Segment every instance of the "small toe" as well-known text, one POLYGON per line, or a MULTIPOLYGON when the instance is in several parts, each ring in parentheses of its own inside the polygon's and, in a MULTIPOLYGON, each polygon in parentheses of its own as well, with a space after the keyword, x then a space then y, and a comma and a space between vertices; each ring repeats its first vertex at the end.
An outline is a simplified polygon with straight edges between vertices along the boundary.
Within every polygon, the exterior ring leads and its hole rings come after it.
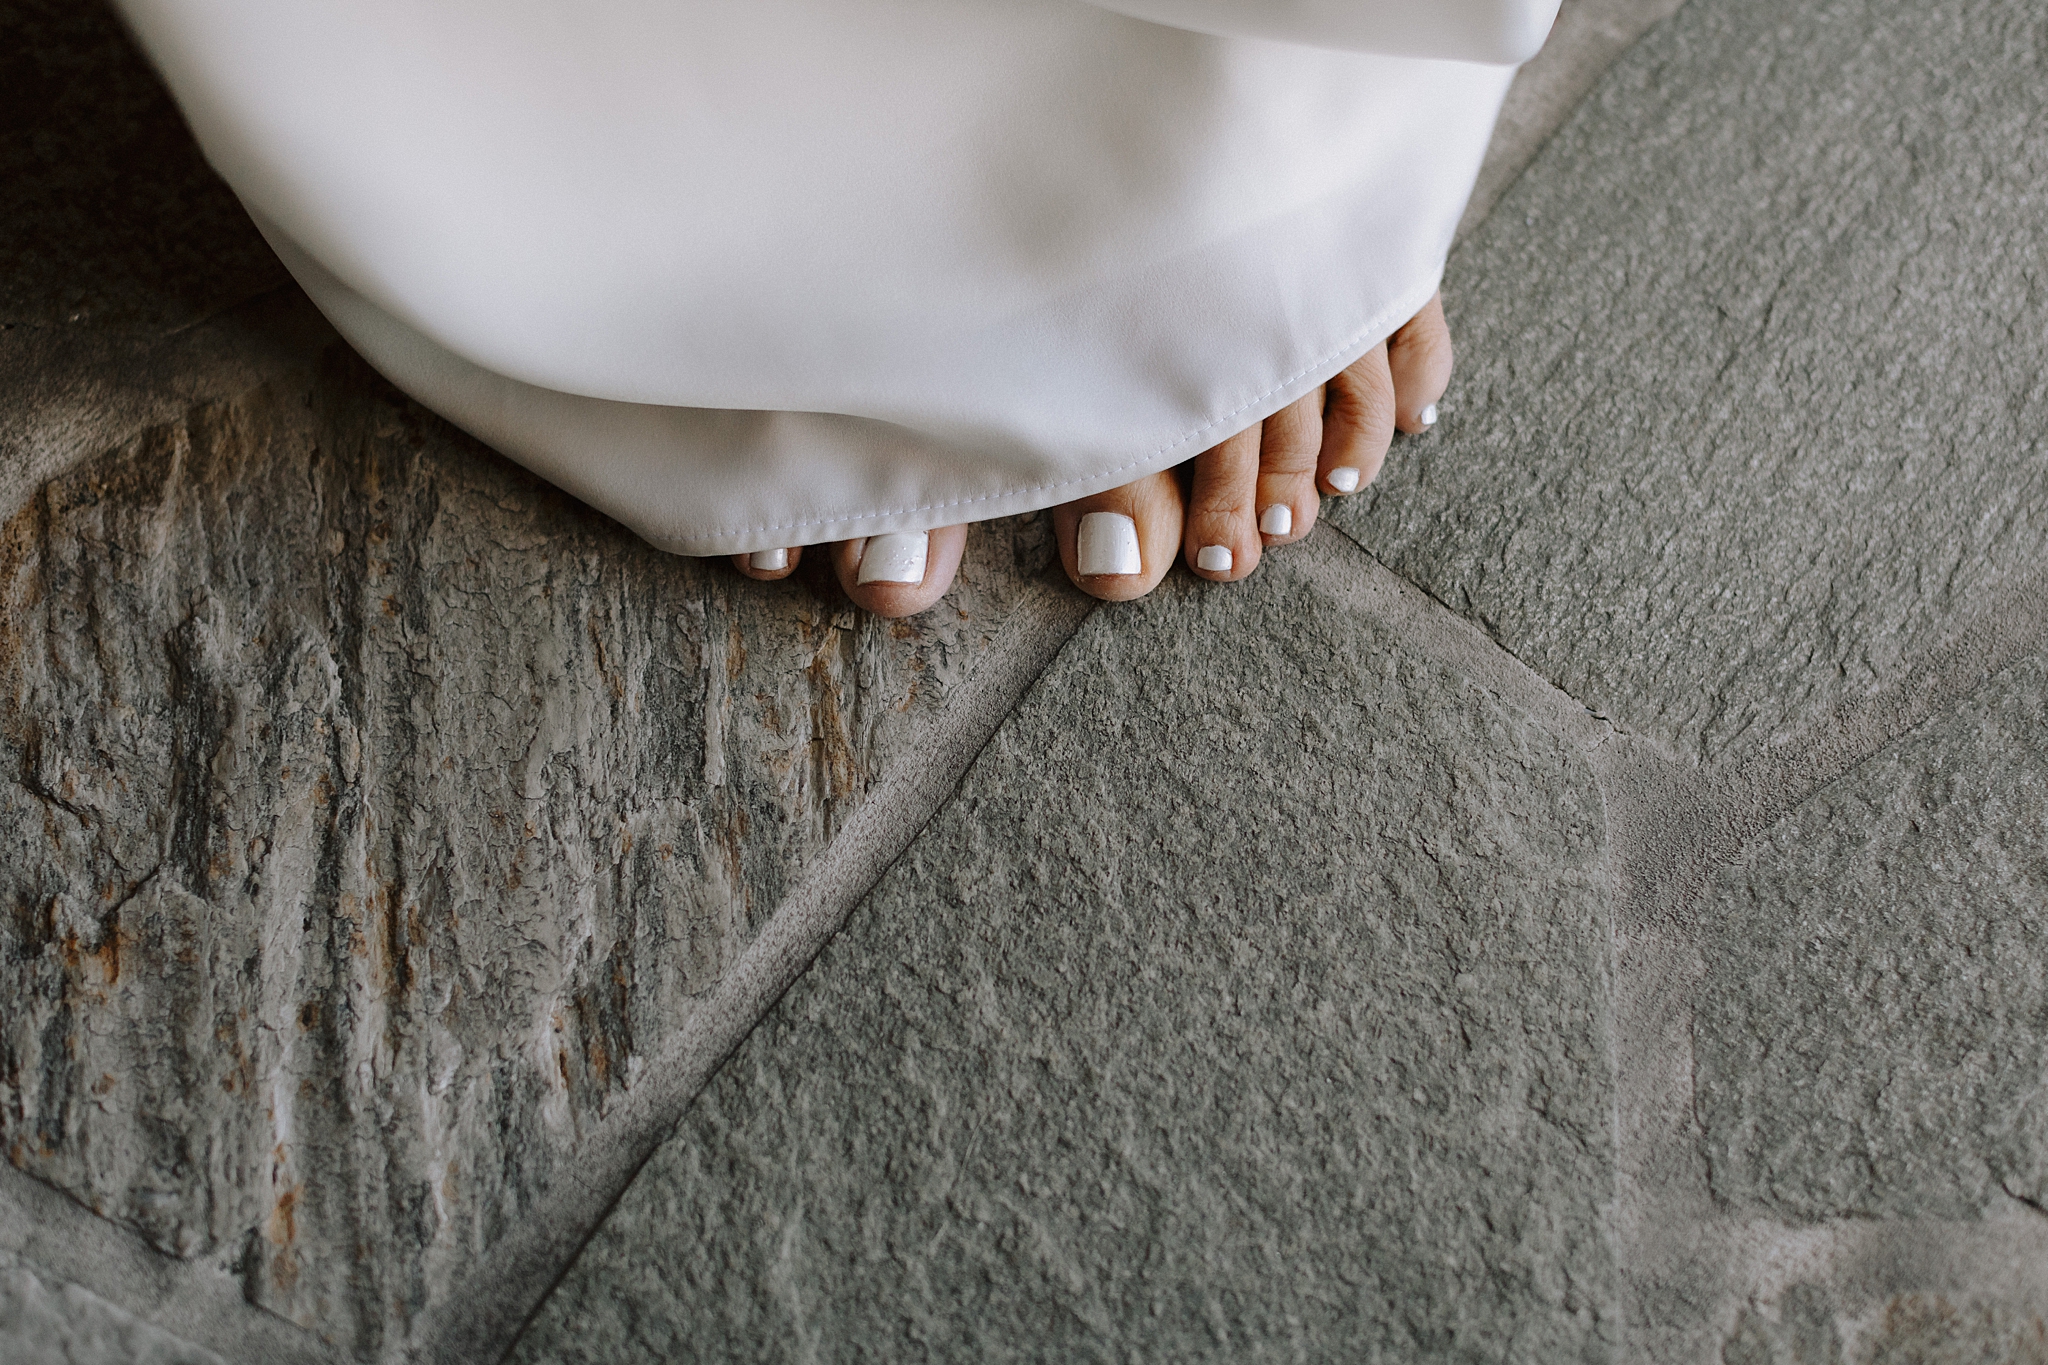
POLYGON ((1182 537, 1183 506, 1179 483, 1172 470, 1151 474, 1132 483, 1055 508, 1052 517, 1064 571, 1081 590, 1102 600, 1121 601, 1141 597, 1156 587, 1174 561, 1182 537))
POLYGON ((797 569, 803 552, 801 546, 763 550, 731 556, 734 567, 744 576, 760 581, 776 581, 787 577, 797 569))
POLYGON ((1395 427, 1395 393, 1388 362, 1388 351, 1384 344, 1373 349, 1331 380, 1327 388, 1318 481, 1323 490, 1340 496, 1353 493, 1371 483, 1383 465, 1395 427))
POLYGON ((840 542, 831 548, 832 565, 845 593, 858 606, 880 617, 899 618, 917 614, 935 605, 950 588, 964 550, 967 526, 959 525, 924 532, 892 533, 840 542))
POLYGON ((1440 295, 1435 295, 1426 306, 1388 340, 1386 352, 1393 386, 1397 424, 1402 433, 1416 434, 1428 430, 1437 421, 1437 405, 1447 389, 1454 365, 1454 353, 1440 295))
POLYGON ((1260 427, 1250 428, 1207 450, 1193 461, 1182 542, 1184 555, 1198 576, 1218 582, 1242 579, 1257 567, 1262 549, 1255 501, 1259 469, 1260 427))
POLYGON ((1319 508, 1316 477, 1323 438, 1325 391, 1320 388, 1265 420, 1262 424, 1254 504, 1258 515, 1258 529, 1266 546, 1292 542, 1306 535, 1314 524, 1319 508))

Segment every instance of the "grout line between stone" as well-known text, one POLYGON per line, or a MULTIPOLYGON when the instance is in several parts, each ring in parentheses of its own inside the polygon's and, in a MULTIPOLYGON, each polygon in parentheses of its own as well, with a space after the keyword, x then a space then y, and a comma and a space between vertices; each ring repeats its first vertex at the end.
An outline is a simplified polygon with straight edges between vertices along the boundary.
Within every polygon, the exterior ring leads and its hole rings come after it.
POLYGON ((2012 582, 1875 687, 1791 734, 1697 770, 1591 713, 1464 617, 1383 565, 1361 544, 1354 558, 1317 532, 1293 550, 1322 588, 1368 612, 1425 654, 1525 712, 1589 757, 1605 804, 1617 887, 1612 991, 1617 1189, 1609 1225, 1624 1280, 1624 1358, 1656 1365, 1711 1361, 1744 1302, 1772 1299, 1799 1278, 1840 1273, 1870 1301, 1906 1290, 1990 1285, 2048 1315, 2048 1217, 2015 1201, 1979 1222, 1840 1219, 1806 1228, 1734 1215, 1717 1205, 1709 1187, 1692 1100, 1692 1004, 1706 965, 1699 939, 1698 903, 1714 870, 1799 803, 1961 702, 1999 673, 2048 643, 2048 568, 2012 582), (1626 1306, 1650 1294, 1701 1310, 1690 1322, 1652 1320, 1626 1306))
POLYGON ((1959 621, 1932 646, 1908 659, 1877 687, 1781 742, 1763 745, 1703 773, 1703 784, 1717 795, 1713 805, 1735 815, 1724 837, 1739 847, 1814 793, 1974 693, 1997 674, 2041 648, 2048 635, 2048 568, 2020 578, 1991 594, 1984 607, 1959 621))
POLYGON ((499 1361, 510 1353, 525 1325, 711 1076, 804 971, 878 880, 952 795, 970 764, 1096 605, 1056 576, 1032 587, 975 671, 923 730, 920 752, 893 765, 736 961, 679 1023, 667 1046, 645 1067, 644 1080, 564 1159, 563 1175, 445 1302, 429 1312, 399 1357, 429 1365, 499 1361))
MULTIPOLYGON (((2003 1285, 2034 1302, 2048 1303, 2048 1218, 2016 1206, 1999 1220, 1941 1225, 1846 1219, 1805 1228, 1731 1216, 1712 1195, 1693 1097, 1693 1004, 1707 965, 1699 937, 1703 899, 1714 870, 1804 800, 1953 707, 2048 640, 2048 569, 2010 583, 1928 648, 1901 663, 1881 684, 1795 732, 1694 772, 1637 746, 1615 746, 1594 758, 1610 807, 1611 832, 1623 883, 1616 965, 1617 1195, 1611 1230, 1634 1295, 1699 1306, 1699 1316, 1686 1323, 1630 1314, 1631 1358, 1658 1364, 1713 1360, 1743 1302, 1781 1292, 1810 1261, 1812 1274, 1830 1274, 1839 1266, 1921 1266, 1974 1263, 2007 1268, 1976 1282, 2003 1285), (2004 1260, 2020 1242, 2036 1250, 2018 1262, 2004 1260)), ((1911 1275, 1891 1275, 1898 1290, 1918 1284, 1911 1275)), ((1923 1289, 1944 1282, 1922 1273, 1923 1289)))
POLYGON ((1805 799, 1973 693, 1990 678, 2048 643, 2048 569, 2037 570, 2007 586, 1926 649, 1906 660, 1882 683, 1791 734, 1701 768, 1690 767, 1648 739, 1617 728, 1534 670, 1471 621, 1387 567, 1347 533, 1331 528, 1367 565, 1362 575, 1319 526, 1294 552, 1323 589, 1382 620, 1420 650, 1516 706, 1589 756, 1610 809, 1611 831, 1627 872, 1619 924, 1624 941, 1654 929, 1689 929, 1692 904, 1709 871, 1805 799))
POLYGON ((1345 532, 1325 520, 1303 540, 1287 548, 1290 569, 1305 573, 1323 592, 1377 620, 1423 655, 1457 672, 1510 705, 1529 714, 1560 739, 1587 754, 1602 750, 1621 737, 1614 727, 1517 658, 1475 624, 1387 567, 1345 532))
POLYGON ((130 1232, 82 1207, 57 1189, 0 1162, 0 1247, 39 1274, 72 1282, 133 1315, 234 1362, 261 1362, 265 1365, 338 1365, 350 1358, 306 1330, 246 1301, 239 1278, 207 1260, 182 1261, 155 1251, 130 1232))

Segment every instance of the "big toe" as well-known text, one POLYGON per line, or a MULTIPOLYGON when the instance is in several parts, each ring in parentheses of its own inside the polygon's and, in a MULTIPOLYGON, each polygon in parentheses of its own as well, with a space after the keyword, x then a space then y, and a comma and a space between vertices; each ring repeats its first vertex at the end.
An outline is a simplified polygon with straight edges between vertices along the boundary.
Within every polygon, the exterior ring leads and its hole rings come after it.
POLYGON ((831 559, 842 588, 855 604, 880 617, 897 618, 918 614, 936 604, 953 583, 965 544, 967 526, 959 525, 923 532, 893 533, 840 542, 831 548, 831 559))
POLYGON ((1081 590, 1105 601, 1131 600, 1149 593, 1172 567, 1180 548, 1183 519, 1183 501, 1178 479, 1170 470, 1148 475, 1116 489, 1082 498, 1054 509, 1054 529, 1065 572, 1081 590))

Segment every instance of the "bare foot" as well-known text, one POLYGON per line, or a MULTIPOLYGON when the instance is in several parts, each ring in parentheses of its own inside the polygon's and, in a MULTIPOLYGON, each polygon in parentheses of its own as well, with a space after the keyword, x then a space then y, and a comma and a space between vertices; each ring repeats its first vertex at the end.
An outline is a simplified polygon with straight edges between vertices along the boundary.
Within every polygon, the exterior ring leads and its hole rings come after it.
POLYGON ((1366 487, 1379 472, 1396 429, 1415 435, 1431 427, 1452 369, 1452 349, 1439 297, 1434 296, 1407 324, 1324 386, 1194 458, 1186 498, 1173 474, 1162 473, 1056 508, 1054 522, 1064 566, 1077 587, 1104 600, 1128 600, 1148 593, 1164 577, 1175 547, 1198 576, 1217 582, 1237 581, 1254 571, 1265 549, 1302 538, 1315 523, 1320 492, 1344 496, 1366 487))
MULTIPOLYGON (((1371 484, 1383 464, 1395 430, 1417 435, 1432 426, 1452 370, 1453 352, 1439 296, 1434 296, 1408 323, 1322 387, 1190 460, 1186 495, 1178 470, 1163 471, 1052 509, 1061 562, 1076 586, 1102 600, 1129 601, 1153 590, 1180 555, 1198 576, 1216 582, 1233 582, 1252 573, 1266 549, 1300 539, 1313 527, 1323 493, 1345 497, 1371 484)), ((951 585, 965 544, 965 525, 920 533, 893 534, 835 543, 827 551, 844 590, 856 604, 884 618, 914 615, 935 605, 951 585)), ((787 577, 801 560, 801 547, 731 557, 741 574, 765 582, 787 577)))

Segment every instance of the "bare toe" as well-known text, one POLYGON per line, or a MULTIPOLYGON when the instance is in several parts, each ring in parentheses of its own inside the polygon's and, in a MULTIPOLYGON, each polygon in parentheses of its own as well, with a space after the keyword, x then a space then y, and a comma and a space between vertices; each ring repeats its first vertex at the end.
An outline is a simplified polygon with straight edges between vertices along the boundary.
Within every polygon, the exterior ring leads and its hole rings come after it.
POLYGON ((802 554, 802 547, 772 549, 730 556, 734 567, 743 575, 759 581, 775 581, 789 576, 798 567, 802 554))
POLYGON ((1063 565, 1070 579, 1085 592, 1102 600, 1131 600, 1152 591, 1172 565, 1182 538, 1183 507, 1179 481, 1170 469, 1149 475, 1119 488, 1067 503, 1053 510, 1054 529, 1063 565))
POLYGON ((1437 405, 1448 385, 1454 362, 1453 349, 1439 294, 1387 341, 1387 357, 1393 385, 1398 428, 1412 435, 1426 430, 1436 422, 1437 405))
POLYGON ((1253 427, 1232 437, 1198 456, 1194 461, 1183 535, 1183 552, 1190 567, 1200 576, 1218 582, 1241 580, 1257 566, 1263 549, 1255 503, 1259 464, 1261 427, 1253 427))
POLYGON ((1323 425, 1323 439, 1319 459, 1319 484, 1325 491, 1341 495, 1353 493, 1371 483, 1382 467, 1394 433, 1396 400, 1385 343, 1360 358, 1328 383, 1323 425))
POLYGON ((843 589, 855 604, 880 617, 899 618, 922 612, 937 603, 953 583, 965 544, 967 526, 959 525, 923 532, 895 533, 840 542, 831 547, 832 564, 843 589))
POLYGON ((1324 389, 1318 389, 1268 418, 1262 423, 1255 499, 1259 531, 1266 547, 1288 543, 1307 535, 1315 520, 1319 506, 1315 478, 1322 444, 1324 389))

